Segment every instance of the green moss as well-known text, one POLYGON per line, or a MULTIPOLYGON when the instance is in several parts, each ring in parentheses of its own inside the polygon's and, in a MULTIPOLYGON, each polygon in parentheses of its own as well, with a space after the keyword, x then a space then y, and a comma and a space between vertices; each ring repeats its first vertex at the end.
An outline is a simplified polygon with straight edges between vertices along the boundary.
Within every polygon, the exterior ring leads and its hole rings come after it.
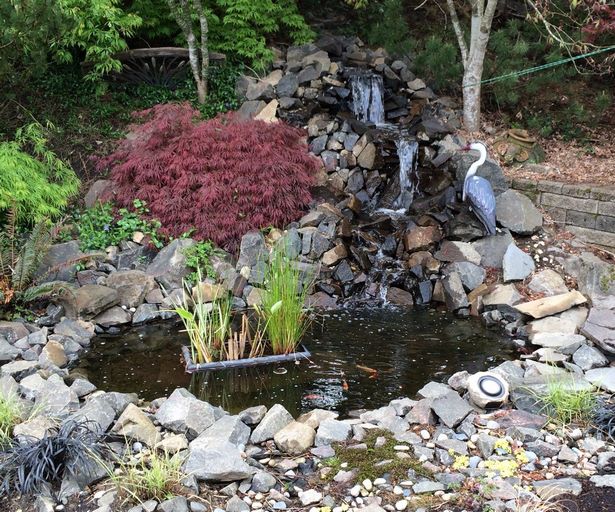
POLYGON ((367 445, 367 450, 355 449, 351 448, 346 444, 339 444, 333 445, 336 456, 325 460, 324 464, 332 468, 330 479, 342 468, 342 463, 347 463, 346 470, 358 469, 357 481, 379 478, 388 473, 393 481, 400 481, 408 479, 408 471, 412 470, 419 476, 431 477, 431 472, 423 467, 421 463, 415 457, 399 458, 397 454, 406 452, 399 452, 393 448, 400 443, 395 440, 389 432, 378 430, 372 430, 367 432, 362 442, 367 445), (386 441, 382 446, 374 446, 378 437, 384 437, 386 441), (390 461, 383 464, 378 464, 384 461, 390 461))

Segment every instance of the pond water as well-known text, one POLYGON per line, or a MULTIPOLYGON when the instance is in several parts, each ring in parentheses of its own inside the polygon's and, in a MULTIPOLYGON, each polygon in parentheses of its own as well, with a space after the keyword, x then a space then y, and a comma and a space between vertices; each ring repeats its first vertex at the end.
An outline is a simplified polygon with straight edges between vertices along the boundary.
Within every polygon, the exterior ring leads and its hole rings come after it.
POLYGON ((432 310, 367 309, 329 313, 320 319, 304 342, 312 354, 311 361, 204 373, 186 374, 180 358, 181 345, 187 343, 187 338, 178 325, 171 322, 134 328, 118 336, 100 336, 95 339, 91 349, 80 361, 78 372, 83 373, 98 387, 108 391, 135 392, 147 400, 169 395, 176 387, 186 387, 198 397, 234 413, 252 405, 281 403, 294 415, 315 408, 335 409, 343 414, 354 409, 379 407, 387 404, 391 399, 406 396, 412 397, 429 380, 443 381, 459 370, 480 371, 513 357, 513 351, 497 334, 484 328, 478 321, 457 319, 450 315, 432 310))

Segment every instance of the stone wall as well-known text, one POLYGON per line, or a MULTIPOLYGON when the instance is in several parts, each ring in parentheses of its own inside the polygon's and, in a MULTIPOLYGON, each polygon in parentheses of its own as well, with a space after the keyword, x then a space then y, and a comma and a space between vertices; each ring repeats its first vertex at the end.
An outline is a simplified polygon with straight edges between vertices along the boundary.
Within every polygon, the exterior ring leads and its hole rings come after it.
POLYGON ((549 213, 555 223, 562 226, 585 241, 611 248, 615 248, 615 186, 605 187, 582 184, 568 184, 552 181, 535 181, 523 179, 513 179, 512 188, 522 191, 531 198, 539 206, 549 213))

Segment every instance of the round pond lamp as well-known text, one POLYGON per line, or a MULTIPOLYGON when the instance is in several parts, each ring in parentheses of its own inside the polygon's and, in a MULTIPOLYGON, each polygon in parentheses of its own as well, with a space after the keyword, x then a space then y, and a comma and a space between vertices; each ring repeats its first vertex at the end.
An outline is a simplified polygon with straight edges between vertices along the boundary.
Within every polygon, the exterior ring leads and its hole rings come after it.
POLYGON ((470 398, 474 404, 481 408, 489 408, 496 407, 507 401, 509 394, 509 385, 501 376, 492 372, 480 372, 471 376, 468 380, 468 391, 470 398))

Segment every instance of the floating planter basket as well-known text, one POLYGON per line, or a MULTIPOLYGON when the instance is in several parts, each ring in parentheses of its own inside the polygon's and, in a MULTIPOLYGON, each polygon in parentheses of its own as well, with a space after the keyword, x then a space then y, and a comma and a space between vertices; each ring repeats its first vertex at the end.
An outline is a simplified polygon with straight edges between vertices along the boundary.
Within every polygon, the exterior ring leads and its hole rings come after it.
POLYGON ((185 368, 188 373, 203 371, 211 371, 235 368, 251 367, 260 365, 289 362, 293 362, 310 358, 311 354, 303 344, 300 344, 298 348, 302 350, 288 354, 263 356, 254 358, 248 358, 226 361, 219 361, 208 363, 193 363, 189 346, 182 346, 182 352, 185 362, 185 368))

